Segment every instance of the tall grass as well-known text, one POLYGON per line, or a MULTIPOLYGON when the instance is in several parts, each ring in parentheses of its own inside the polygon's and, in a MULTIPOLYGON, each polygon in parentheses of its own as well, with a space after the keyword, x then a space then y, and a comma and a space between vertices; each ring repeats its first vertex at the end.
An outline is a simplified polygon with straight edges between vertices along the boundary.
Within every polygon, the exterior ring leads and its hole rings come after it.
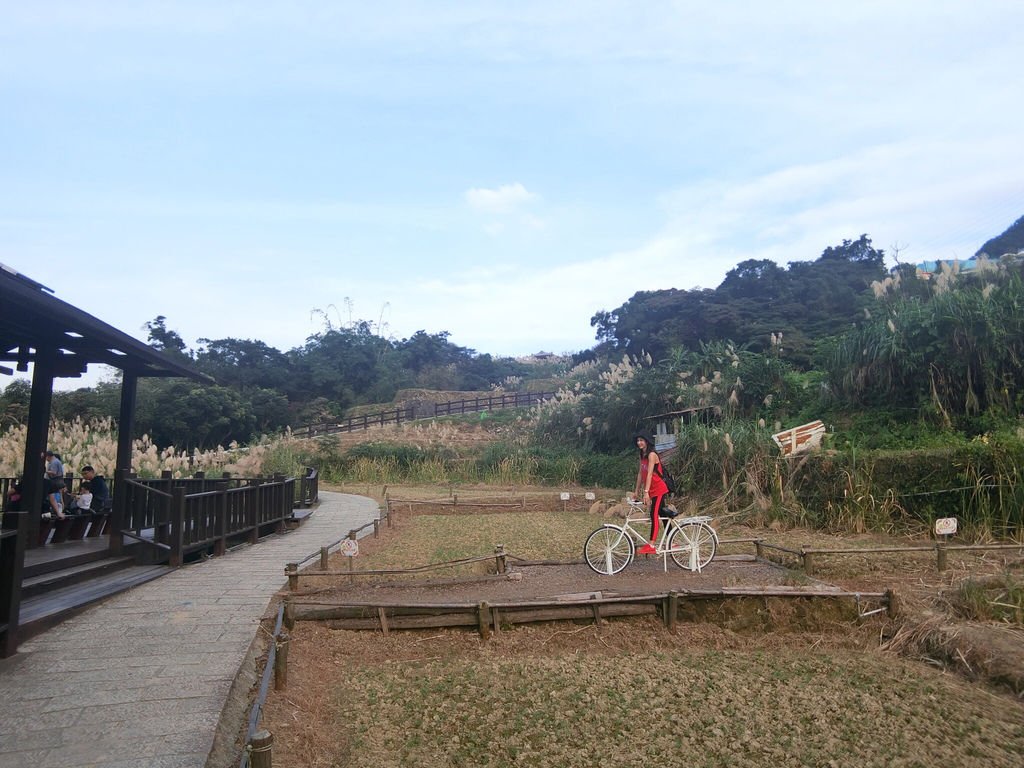
MULTIPOLYGON (((269 443, 264 441, 248 447, 241 447, 236 444, 205 451, 179 450, 172 446, 161 449, 146 434, 132 443, 132 466, 141 477, 156 477, 167 469, 176 477, 186 476, 200 470, 213 475, 227 471, 237 475, 256 476, 265 472, 264 459, 269 450, 269 443)), ((64 464, 70 472, 78 473, 85 464, 93 466, 99 474, 111 476, 115 470, 117 447, 117 434, 111 419, 84 421, 77 418, 71 422, 53 422, 49 425, 48 447, 61 456, 64 464)), ((0 477, 19 477, 23 470, 27 428, 23 425, 13 425, 0 435, 0 477)))

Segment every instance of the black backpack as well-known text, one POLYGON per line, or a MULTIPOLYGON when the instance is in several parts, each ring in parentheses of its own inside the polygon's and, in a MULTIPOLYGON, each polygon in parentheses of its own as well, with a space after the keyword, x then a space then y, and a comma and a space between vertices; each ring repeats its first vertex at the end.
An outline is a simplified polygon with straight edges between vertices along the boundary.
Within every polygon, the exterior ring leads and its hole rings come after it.
POLYGON ((668 490, 668 495, 674 495, 676 491, 676 484, 673 478, 663 463, 659 461, 656 467, 657 474, 661 477, 668 490))

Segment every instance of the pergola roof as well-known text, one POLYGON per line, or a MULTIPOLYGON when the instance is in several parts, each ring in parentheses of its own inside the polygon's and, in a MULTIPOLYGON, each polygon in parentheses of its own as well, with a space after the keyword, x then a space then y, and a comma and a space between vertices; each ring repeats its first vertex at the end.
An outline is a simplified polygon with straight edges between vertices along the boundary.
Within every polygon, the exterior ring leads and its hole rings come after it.
POLYGON ((57 298, 50 289, 0 263, 0 373, 14 373, 5 363, 14 363, 18 370, 26 370, 28 363, 34 363, 41 351, 48 352, 56 351, 54 375, 58 377, 78 377, 92 363, 109 365, 140 377, 185 377, 212 384, 212 378, 57 298))

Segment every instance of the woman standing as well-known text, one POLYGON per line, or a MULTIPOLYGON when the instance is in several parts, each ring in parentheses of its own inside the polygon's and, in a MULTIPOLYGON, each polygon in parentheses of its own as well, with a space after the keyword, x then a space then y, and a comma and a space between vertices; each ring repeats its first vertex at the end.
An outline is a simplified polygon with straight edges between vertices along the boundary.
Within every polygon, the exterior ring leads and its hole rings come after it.
POLYGON ((651 531, 648 543, 637 550, 637 554, 652 554, 656 552, 656 544, 659 531, 661 512, 669 491, 662 478, 660 457, 655 450, 654 440, 648 434, 638 433, 634 437, 639 452, 640 462, 635 491, 635 495, 649 505, 651 521, 651 531))

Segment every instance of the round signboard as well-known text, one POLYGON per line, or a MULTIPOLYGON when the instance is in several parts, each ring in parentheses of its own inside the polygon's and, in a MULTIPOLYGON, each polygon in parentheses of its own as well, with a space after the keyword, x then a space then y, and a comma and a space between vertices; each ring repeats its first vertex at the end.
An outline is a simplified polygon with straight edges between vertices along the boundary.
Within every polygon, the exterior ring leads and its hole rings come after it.
POLYGON ((341 554, 348 557, 353 557, 358 555, 358 540, 346 538, 341 542, 340 549, 341 554))

